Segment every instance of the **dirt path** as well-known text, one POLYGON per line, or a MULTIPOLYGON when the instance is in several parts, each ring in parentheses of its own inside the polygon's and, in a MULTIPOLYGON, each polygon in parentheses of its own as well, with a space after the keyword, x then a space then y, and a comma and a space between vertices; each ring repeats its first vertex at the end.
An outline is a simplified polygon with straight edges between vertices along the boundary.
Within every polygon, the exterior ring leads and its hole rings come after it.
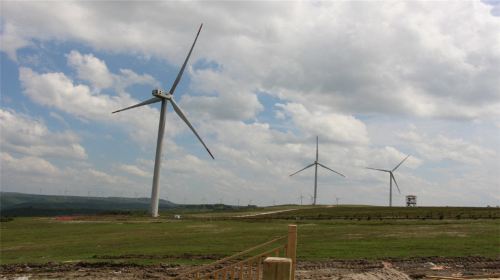
POLYGON ((233 216, 236 218, 253 217, 257 216, 273 214, 277 213, 286 212, 290 211, 299 210, 299 208, 293 208, 295 209, 291 209, 279 210, 266 212, 251 214, 243 215, 233 216))

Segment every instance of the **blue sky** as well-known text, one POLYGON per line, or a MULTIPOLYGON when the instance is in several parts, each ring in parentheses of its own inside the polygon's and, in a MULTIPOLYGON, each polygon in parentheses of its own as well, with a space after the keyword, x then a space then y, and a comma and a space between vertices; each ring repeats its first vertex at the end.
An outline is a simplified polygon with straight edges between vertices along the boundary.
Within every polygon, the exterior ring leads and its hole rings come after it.
POLYGON ((498 205, 500 201, 499 159, 500 97, 500 17, 496 16, 497 2, 487 1, 447 3, 384 3, 377 5, 365 2, 342 3, 184 2, 51 2, 50 7, 42 2, 2 2, 1 37, 1 190, 32 193, 113 196, 150 196, 159 109, 157 104, 112 115, 111 111, 148 99, 154 87, 169 89, 202 21, 204 26, 184 76, 174 96, 217 159, 212 160, 192 134, 172 111, 168 111, 161 181, 161 197, 177 202, 199 203, 210 202, 271 204, 275 203, 298 203, 298 196, 312 194, 313 170, 309 169, 293 177, 287 176, 313 161, 316 134, 320 139, 320 162, 347 175, 346 180, 324 170, 319 171, 319 203, 334 203, 337 196, 344 203, 383 205, 388 203, 388 180, 386 174, 370 171, 363 167, 392 168, 407 155, 412 155, 395 174, 403 194, 393 196, 394 205, 403 205, 405 194, 416 194, 420 205, 498 205))

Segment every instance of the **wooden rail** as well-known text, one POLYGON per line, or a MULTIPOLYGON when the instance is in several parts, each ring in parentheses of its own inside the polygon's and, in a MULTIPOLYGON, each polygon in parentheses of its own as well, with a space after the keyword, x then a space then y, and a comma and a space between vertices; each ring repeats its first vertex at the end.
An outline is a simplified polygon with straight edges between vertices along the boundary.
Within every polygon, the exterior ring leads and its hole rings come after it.
POLYGON ((292 276, 295 272, 296 262, 296 250, 297 234, 296 225, 289 225, 288 230, 288 235, 278 237, 228 257, 219 260, 215 262, 186 272, 174 277, 174 279, 196 279, 239 280, 258 280, 262 279, 262 274, 264 259, 271 256, 276 257, 286 257, 292 259, 292 276), (256 255, 243 258, 251 253, 256 255), (277 243, 286 239, 286 243, 277 243), (256 253, 260 249, 266 251, 256 253))

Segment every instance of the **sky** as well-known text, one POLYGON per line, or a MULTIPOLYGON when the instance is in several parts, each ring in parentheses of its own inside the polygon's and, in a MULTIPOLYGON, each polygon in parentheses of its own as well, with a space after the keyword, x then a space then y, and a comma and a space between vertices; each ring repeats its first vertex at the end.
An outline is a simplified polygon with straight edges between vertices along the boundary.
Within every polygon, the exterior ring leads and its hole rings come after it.
POLYGON ((212 203, 268 205, 290 203, 310 203, 314 181, 314 167, 293 176, 288 176, 315 160, 315 138, 319 136, 319 162, 347 176, 341 177, 325 169, 318 169, 318 204, 354 204, 387 205, 389 198, 389 175, 364 168, 392 169, 407 155, 411 156, 394 172, 401 192, 394 188, 393 205, 404 206, 406 194, 417 195, 418 206, 483 206, 500 205, 500 1, 408 2, 334 2, 312 1, 297 2, 89 1, 2 1, 0 26, 1 88, 0 125, 1 191, 63 195, 150 197, 159 115, 159 103, 115 114, 110 112, 150 98, 153 88, 170 89, 200 24, 204 24, 188 65, 174 97, 214 155, 213 161, 192 133, 169 106, 160 181, 160 197, 178 203, 212 203))

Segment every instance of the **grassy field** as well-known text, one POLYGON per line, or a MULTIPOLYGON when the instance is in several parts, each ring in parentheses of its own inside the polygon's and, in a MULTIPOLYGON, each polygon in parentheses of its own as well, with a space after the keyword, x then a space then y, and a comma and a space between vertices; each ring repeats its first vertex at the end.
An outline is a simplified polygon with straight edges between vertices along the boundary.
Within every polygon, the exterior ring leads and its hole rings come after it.
POLYGON ((418 207, 414 208, 410 207, 387 207, 365 206, 351 207, 353 206, 342 206, 338 207, 311 207, 303 208, 292 211, 283 212, 265 216, 257 217, 263 219, 312 219, 316 220, 335 219, 353 220, 398 219, 491 219, 500 219, 500 209, 492 207, 488 208, 482 207, 418 207))
MULTIPOLYGON (((146 264, 163 262, 178 263, 201 262, 184 254, 226 256, 287 233, 288 219, 241 219, 235 220, 216 219, 229 216, 217 212, 212 220, 195 218, 182 220, 169 220, 165 214, 163 218, 157 220, 144 217, 92 217, 88 219, 71 221, 58 221, 52 218, 16 218, 12 221, 0 223, 1 237, 0 259, 2 264, 34 262, 97 261, 130 262, 146 264)), ((500 219, 419 219, 415 220, 395 219, 310 219, 304 214, 301 219, 292 221, 299 226, 298 258, 305 260, 375 258, 429 256, 479 256, 496 257, 500 256, 500 219)), ((287 218, 296 217, 298 213, 307 213, 333 211, 318 209, 303 209, 292 215, 288 212, 281 213, 287 218)), ((196 218, 198 214, 206 218, 207 213, 190 213, 196 218)))

